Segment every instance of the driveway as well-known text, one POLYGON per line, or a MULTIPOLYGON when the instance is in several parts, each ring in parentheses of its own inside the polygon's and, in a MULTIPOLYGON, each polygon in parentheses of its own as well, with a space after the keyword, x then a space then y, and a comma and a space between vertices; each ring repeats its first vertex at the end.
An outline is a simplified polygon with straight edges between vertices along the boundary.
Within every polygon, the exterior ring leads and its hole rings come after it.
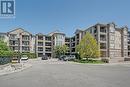
POLYGON ((26 70, 16 73, 8 75, 2 76, 0 76, 0 87, 130 87, 130 66, 129 64, 125 64, 107 65, 96 65, 80 64, 68 62, 63 62, 55 60, 42 61, 40 60, 34 60, 29 62, 32 64, 32 67, 26 70))

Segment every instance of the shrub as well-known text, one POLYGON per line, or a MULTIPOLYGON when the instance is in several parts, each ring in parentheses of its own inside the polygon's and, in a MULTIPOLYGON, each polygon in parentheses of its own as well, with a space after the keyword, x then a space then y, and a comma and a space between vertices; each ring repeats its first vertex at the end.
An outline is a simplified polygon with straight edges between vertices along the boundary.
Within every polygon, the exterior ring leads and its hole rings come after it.
POLYGON ((5 41, 0 40, 0 64, 6 64, 10 62, 11 62, 12 51, 10 49, 7 45, 7 43, 3 42, 5 41))
POLYGON ((36 54, 34 53, 28 53, 27 55, 29 59, 32 59, 37 58, 36 54))

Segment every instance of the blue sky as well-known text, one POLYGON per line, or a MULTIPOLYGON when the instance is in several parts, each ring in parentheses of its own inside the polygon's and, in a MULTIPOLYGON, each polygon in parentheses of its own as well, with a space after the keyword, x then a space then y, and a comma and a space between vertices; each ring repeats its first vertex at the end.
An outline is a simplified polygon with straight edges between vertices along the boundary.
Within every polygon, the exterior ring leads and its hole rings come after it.
POLYGON ((41 33, 46 34, 53 31, 58 30, 62 31, 60 32, 64 32, 69 36, 73 36, 74 32, 77 28, 79 28, 83 29, 99 22, 100 23, 104 23, 115 22, 119 27, 127 25, 129 28, 130 26, 130 0, 15 0, 16 2, 16 18, 12 19, 0 19, 0 32, 6 32, 19 27, 23 28, 32 33, 35 34, 40 32, 41 33))

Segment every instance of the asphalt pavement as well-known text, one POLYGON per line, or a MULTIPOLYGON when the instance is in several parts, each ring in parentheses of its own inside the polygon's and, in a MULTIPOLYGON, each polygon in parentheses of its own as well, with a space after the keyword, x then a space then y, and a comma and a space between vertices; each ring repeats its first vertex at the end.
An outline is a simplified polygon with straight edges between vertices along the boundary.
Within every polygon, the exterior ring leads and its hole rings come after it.
POLYGON ((101 65, 81 64, 69 62, 65 62, 54 60, 49 60, 45 61, 39 60, 32 60, 28 62, 32 64, 32 67, 29 68, 20 72, 14 73, 8 75, 0 76, 0 87, 130 87, 130 64, 123 64, 101 65))

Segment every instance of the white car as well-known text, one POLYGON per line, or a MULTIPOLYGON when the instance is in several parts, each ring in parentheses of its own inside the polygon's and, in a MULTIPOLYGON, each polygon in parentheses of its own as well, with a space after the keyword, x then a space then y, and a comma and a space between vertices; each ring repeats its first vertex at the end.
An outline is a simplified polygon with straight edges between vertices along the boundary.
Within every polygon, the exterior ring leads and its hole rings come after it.
POLYGON ((27 55, 23 55, 21 58, 21 61, 28 60, 28 59, 27 55))

